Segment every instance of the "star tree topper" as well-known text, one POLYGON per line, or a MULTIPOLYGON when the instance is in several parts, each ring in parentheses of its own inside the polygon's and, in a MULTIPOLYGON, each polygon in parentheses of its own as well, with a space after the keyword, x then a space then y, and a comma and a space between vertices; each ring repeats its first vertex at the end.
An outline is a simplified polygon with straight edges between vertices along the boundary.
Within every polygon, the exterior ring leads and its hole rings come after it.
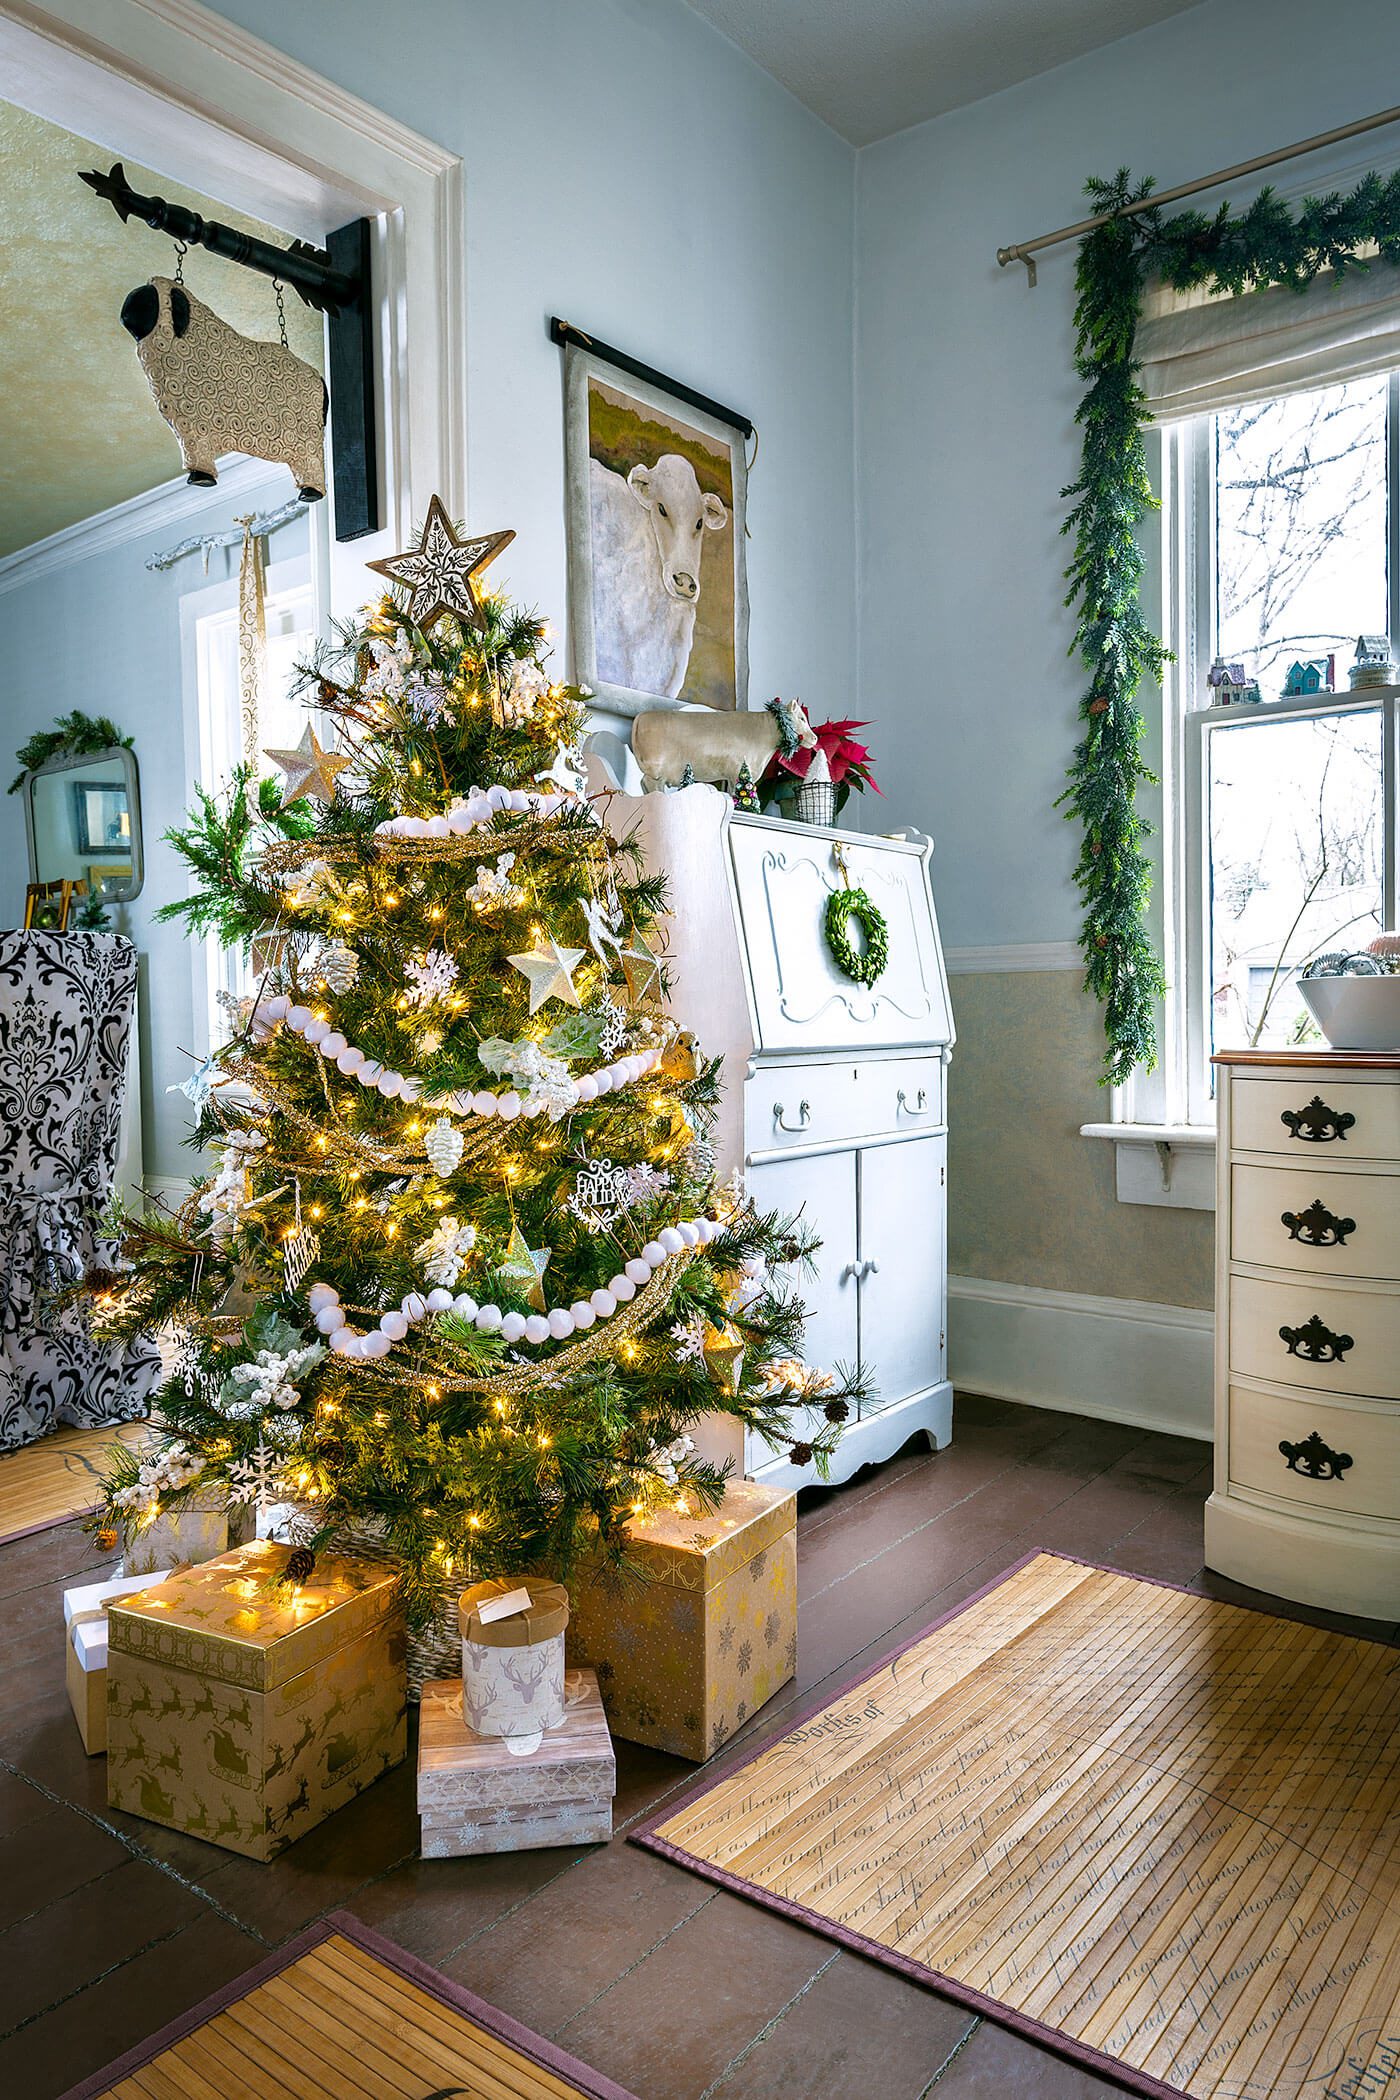
POLYGON ((281 807, 285 809, 307 793, 329 804, 334 800, 336 775, 352 763, 349 757, 324 750, 318 740, 313 726, 308 723, 296 749, 265 749, 264 755, 274 760, 287 776, 281 807))
POLYGON ((485 623, 473 580, 516 536, 509 530, 459 539, 439 496, 432 496, 419 547, 365 564, 368 568, 409 589, 408 616, 421 631, 449 613, 481 629, 485 623))
POLYGON ((513 1228, 504 1256, 498 1266, 498 1272, 503 1278, 521 1285, 530 1304, 541 1314, 547 1309, 543 1286, 543 1276, 551 1258, 552 1249, 530 1250, 518 1223, 513 1228))
POLYGON ((555 938, 551 937, 531 951, 509 955, 508 961, 527 978, 530 988, 530 1011, 532 1015, 549 1000, 556 997, 569 1006, 580 1008, 581 1001, 572 981, 572 974, 588 951, 561 947, 555 938))

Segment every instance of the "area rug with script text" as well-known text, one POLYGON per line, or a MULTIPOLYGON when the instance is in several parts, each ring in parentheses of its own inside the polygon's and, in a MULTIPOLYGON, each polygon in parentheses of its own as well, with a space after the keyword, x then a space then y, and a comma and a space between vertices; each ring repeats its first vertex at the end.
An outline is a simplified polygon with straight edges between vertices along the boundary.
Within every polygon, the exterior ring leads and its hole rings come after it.
POLYGON ((334 1913, 168 2027, 64 2096, 64 2100, 298 2100, 343 2100, 368 2094, 386 2100, 631 2100, 632 2096, 342 1912, 334 1913))
POLYGON ((636 1834, 636 1842, 946 1993, 1141 2092, 1203 2100, 1345 2100, 1400 2090, 1400 1650, 1040 1552, 720 1775, 705 1779, 636 1834))

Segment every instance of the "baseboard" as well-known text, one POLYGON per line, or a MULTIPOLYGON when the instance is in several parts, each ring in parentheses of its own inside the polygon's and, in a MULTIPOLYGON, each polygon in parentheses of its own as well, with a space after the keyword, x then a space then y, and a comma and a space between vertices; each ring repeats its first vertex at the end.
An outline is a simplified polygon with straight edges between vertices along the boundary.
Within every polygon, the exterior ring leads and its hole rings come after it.
POLYGON ((1050 1290, 977 1278, 950 1276, 949 1364, 955 1388, 1204 1440, 1212 1438, 1213 1315, 1206 1310, 1050 1290))

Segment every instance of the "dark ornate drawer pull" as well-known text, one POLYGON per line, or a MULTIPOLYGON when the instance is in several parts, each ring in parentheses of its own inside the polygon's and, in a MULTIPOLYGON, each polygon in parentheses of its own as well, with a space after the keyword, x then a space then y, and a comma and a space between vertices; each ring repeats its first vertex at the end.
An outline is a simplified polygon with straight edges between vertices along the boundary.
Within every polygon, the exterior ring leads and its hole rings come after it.
POLYGON ((1356 1221, 1349 1217, 1338 1217, 1318 1199, 1300 1213, 1281 1213, 1281 1223, 1287 1228, 1290 1239, 1315 1247, 1342 1247, 1346 1245, 1348 1236, 1356 1230, 1356 1221))
POLYGON ((1314 1095, 1305 1108, 1297 1111, 1283 1111, 1280 1119, 1293 1138, 1316 1143, 1345 1140, 1346 1132, 1355 1125, 1355 1115, 1347 1111, 1338 1112, 1326 1106, 1319 1095, 1314 1095))
POLYGON ((1287 1343, 1287 1354, 1312 1362, 1321 1363, 1341 1362, 1355 1344, 1352 1336, 1332 1332, 1315 1313, 1308 1321, 1296 1328, 1281 1326, 1278 1335, 1287 1343))
POLYGON ((1299 1442, 1280 1441, 1278 1449, 1287 1462, 1287 1469, 1315 1480, 1339 1480, 1354 1461, 1350 1454, 1332 1450, 1315 1430, 1299 1442))

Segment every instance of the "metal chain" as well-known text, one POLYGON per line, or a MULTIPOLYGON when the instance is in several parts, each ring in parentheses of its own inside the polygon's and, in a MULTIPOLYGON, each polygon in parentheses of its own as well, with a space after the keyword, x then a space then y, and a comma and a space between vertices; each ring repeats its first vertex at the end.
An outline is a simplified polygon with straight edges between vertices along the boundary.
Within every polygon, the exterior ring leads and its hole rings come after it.
POLYGON ((188 252, 188 246, 183 240, 175 239, 174 244, 176 255, 176 267, 173 281, 174 285, 184 285, 183 266, 185 257, 188 252))
POLYGON ((288 340, 284 301, 284 287, 279 279, 273 278, 275 294, 280 342, 283 349, 288 348, 288 340))

